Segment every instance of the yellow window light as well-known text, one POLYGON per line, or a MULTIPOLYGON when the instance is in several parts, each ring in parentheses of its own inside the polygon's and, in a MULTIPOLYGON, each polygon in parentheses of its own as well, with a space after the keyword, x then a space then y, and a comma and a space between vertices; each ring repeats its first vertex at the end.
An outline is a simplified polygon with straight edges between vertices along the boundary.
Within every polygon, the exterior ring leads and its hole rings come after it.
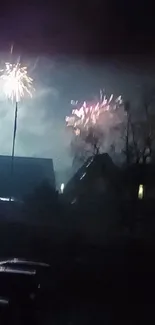
POLYGON ((141 183, 139 186, 138 193, 138 197, 139 199, 143 199, 144 195, 144 187, 141 183))

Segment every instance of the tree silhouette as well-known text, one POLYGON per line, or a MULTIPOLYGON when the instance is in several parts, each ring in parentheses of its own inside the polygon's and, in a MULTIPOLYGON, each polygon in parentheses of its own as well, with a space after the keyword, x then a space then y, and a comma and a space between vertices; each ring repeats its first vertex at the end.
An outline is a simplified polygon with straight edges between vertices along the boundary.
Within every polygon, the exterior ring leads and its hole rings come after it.
POLYGON ((100 129, 95 129, 91 127, 89 130, 82 132, 82 133, 79 138, 79 136, 74 137, 74 138, 71 143, 71 150, 73 157, 73 163, 81 164, 89 158, 87 157, 94 156, 100 153, 104 140, 104 134, 102 130, 100 129))
POLYGON ((153 151, 155 138, 155 115, 152 109, 151 111, 151 106, 153 102, 153 96, 152 99, 147 95, 143 100, 141 105, 135 118, 135 113, 132 109, 129 102, 126 102, 124 106, 126 113, 126 119, 125 124, 123 121, 122 128, 122 137, 124 141, 124 146, 122 151, 126 158, 126 164, 128 165, 131 163, 143 163, 147 162, 149 157, 151 159, 153 151))

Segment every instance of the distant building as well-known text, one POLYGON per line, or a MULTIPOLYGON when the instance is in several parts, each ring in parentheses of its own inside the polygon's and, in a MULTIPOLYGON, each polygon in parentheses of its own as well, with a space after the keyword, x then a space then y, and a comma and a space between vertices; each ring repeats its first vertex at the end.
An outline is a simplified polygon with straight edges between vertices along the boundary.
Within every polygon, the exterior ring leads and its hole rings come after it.
POLYGON ((40 185, 42 182, 46 180, 55 188, 55 177, 54 172, 53 163, 52 159, 37 158, 21 157, 14 157, 14 168, 13 177, 11 180, 11 156, 0 156, 0 198, 5 200, 11 196, 17 200, 21 200, 25 196, 32 193, 36 187, 40 185))
POLYGON ((122 177, 121 181, 122 185, 122 209, 123 221, 126 226, 129 227, 130 231, 139 231, 137 232, 143 231, 143 232, 147 231, 148 227, 154 231, 155 231, 154 214, 155 216, 155 207, 154 203, 155 199, 155 164, 152 163, 148 164, 145 163, 143 164, 134 164, 123 169, 122 170, 122 177))
POLYGON ((90 157, 77 172, 71 179, 67 184, 64 189, 64 196, 66 200, 73 204, 77 202, 81 197, 83 200, 87 197, 87 201, 90 196, 91 201, 95 194, 98 197, 104 193, 106 193, 108 188, 115 188, 118 184, 119 169, 114 164, 108 154, 101 154, 94 157, 90 157))
POLYGON ((122 169, 123 185, 124 191, 123 191, 125 198, 130 199, 138 199, 139 193, 139 189, 141 193, 143 187, 143 196, 140 198, 145 200, 150 199, 155 199, 155 164, 134 164, 124 169, 124 172, 122 169))

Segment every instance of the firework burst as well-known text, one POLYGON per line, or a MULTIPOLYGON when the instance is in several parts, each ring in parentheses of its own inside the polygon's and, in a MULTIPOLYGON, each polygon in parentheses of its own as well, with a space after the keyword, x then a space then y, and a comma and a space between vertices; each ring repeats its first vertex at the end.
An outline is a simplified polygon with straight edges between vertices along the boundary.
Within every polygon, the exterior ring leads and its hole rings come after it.
POLYGON ((77 136, 81 134, 82 131, 86 131, 91 128, 94 128, 94 126, 100 124, 100 122, 105 115, 106 112, 108 112, 112 115, 115 110, 123 103, 121 96, 117 97, 114 101, 114 98, 113 93, 109 98, 109 100, 105 95, 104 96, 102 91, 100 91, 100 97, 99 101, 91 104, 87 104, 86 101, 78 108, 78 102, 71 101, 71 104, 75 107, 72 111, 72 115, 70 116, 66 116, 66 123, 68 127, 72 127, 74 131, 77 136))
POLYGON ((4 82, 4 87, 3 89, 6 97, 12 101, 19 102, 23 96, 24 97, 26 93, 27 94, 31 97, 32 97, 32 87, 33 79, 29 77, 27 71, 27 67, 21 67, 20 63, 15 64, 5 63, 5 68, 2 72, 1 78, 4 82))

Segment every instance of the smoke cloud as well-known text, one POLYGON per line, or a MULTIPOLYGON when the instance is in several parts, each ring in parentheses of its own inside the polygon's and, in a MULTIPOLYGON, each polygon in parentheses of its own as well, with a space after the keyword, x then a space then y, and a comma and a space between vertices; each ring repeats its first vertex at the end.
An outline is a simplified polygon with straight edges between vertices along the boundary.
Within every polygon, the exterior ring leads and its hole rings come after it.
MULTIPOLYGON (((70 103, 71 99, 80 100, 88 100, 94 98, 99 92, 99 88, 105 88, 107 94, 114 93, 115 96, 121 95, 125 99, 130 99, 135 100, 137 92, 139 92, 139 85, 148 80, 147 73, 140 75, 133 70, 130 71, 119 65, 110 63, 102 65, 92 64, 88 64, 83 61, 71 61, 65 58, 50 59, 50 58, 41 57, 41 58, 21 59, 22 64, 28 65, 29 72, 34 80, 35 91, 32 99, 26 98, 19 103, 16 145, 15 154, 19 156, 44 157, 53 158, 55 171, 61 174, 71 167, 72 159, 70 152, 71 133, 67 128, 65 122, 65 116, 71 113, 71 107, 70 103)), ((11 154, 12 139, 14 115, 14 105, 6 99, 2 93, 0 93, 0 128, 1 132, 0 141, 0 154, 11 154)), ((108 147, 108 136, 106 139, 106 147, 108 147)), ((0 89, 2 89, 2 80, 0 80, 0 89)))

